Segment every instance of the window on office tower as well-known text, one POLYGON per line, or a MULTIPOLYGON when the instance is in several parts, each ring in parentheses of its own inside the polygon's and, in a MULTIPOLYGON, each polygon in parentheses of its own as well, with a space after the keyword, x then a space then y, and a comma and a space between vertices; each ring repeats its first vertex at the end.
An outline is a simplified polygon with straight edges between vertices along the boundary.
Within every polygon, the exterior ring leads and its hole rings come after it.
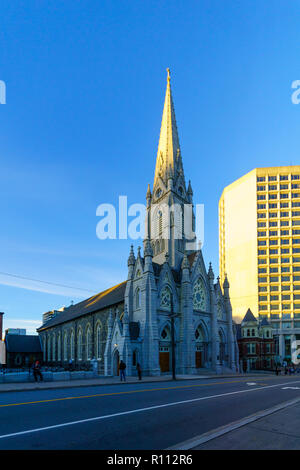
POLYGON ((289 212, 287 211, 283 212, 281 212, 280 215, 280 217, 288 217, 289 216, 289 212))
POLYGON ((272 230, 269 231, 269 236, 277 236, 277 229, 276 231, 272 230))
POLYGON ((281 230, 281 236, 285 236, 289 235, 289 230, 281 230))
POLYGON ((281 272, 284 273, 289 273, 290 271, 290 267, 285 266, 283 267, 282 265, 281 270, 281 272))
POLYGON ((277 216, 277 212, 270 212, 269 214, 269 218, 276 218, 277 216))
POLYGON ((277 208, 277 203, 269 203, 269 209, 273 209, 277 208))
POLYGON ((270 249, 269 252, 270 255, 278 254, 278 249, 270 249))
POLYGON ((300 216, 300 211, 292 211, 292 215, 293 217, 300 216))
POLYGON ((294 180, 299 180, 300 179, 300 175, 291 175, 291 179, 294 180))
POLYGON ((292 206, 293 208, 296 207, 300 207, 300 202, 298 201, 294 202, 292 202, 292 206))
POLYGON ((288 184, 280 184, 280 190, 284 190, 288 189, 288 184))
POLYGON ((300 197, 300 193, 292 193, 292 198, 299 198, 300 197))
POLYGON ((291 251, 290 250, 289 248, 283 248, 285 249, 281 249, 281 254, 287 254, 291 251))
POLYGON ((277 181, 277 176, 269 176, 268 179, 269 183, 271 181, 277 181))
POLYGON ((270 292, 275 292, 279 290, 279 286, 277 285, 271 285, 270 288, 270 292))
POLYGON ((278 240, 270 240, 269 243, 271 245, 277 245, 278 244, 278 240))
POLYGON ((257 228, 261 228, 266 227, 266 222, 258 222, 257 226, 259 227, 257 228))
POLYGON ((277 199, 277 194, 269 194, 269 200, 276 199, 277 199))
POLYGON ((257 208, 258 210, 261 209, 266 209, 266 204, 257 204, 257 208))
POLYGON ((300 188, 300 184, 299 183, 295 183, 291 185, 291 189, 296 189, 300 188))
POLYGON ((287 202, 281 202, 280 204, 280 208, 288 208, 289 207, 289 203, 287 202))
POLYGON ((257 182, 264 182, 265 181, 265 177, 263 176, 261 177, 257 177, 257 182))
POLYGON ((288 175, 280 175, 280 181, 284 181, 288 180, 288 175))
POLYGON ((269 190, 277 190, 277 185, 269 185, 269 190))
POLYGON ((260 291, 258 292, 267 292, 267 286, 259 286, 258 290, 260 291))

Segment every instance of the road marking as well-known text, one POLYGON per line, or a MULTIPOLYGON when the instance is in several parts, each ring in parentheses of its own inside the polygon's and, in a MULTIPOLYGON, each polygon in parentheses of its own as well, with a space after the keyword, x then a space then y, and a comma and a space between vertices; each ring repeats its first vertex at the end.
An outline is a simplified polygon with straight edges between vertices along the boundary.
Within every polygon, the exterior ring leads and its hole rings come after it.
POLYGON ((249 386, 253 386, 258 384, 254 382, 250 382, 246 384, 249 386))
MULTIPOLYGON (((57 401, 72 400, 77 399, 92 398, 112 396, 118 395, 138 393, 147 392, 157 391, 178 389, 199 387, 208 386, 229 384, 240 383, 244 383, 246 380, 234 380, 236 381, 222 382, 217 382, 202 384, 196 384, 184 385, 168 387, 162 387, 149 389, 135 390, 118 392, 114 392, 98 394, 77 396, 39 400, 35 401, 5 404, 0 405, 0 408, 7 407, 36 404, 53 402, 57 401)), ((267 380, 266 379, 257 379, 260 380, 267 380)))
MULTIPOLYGON (((173 406, 191 403, 193 403, 210 399, 217 398, 244 393, 248 393, 253 392, 259 390, 267 389, 277 387, 281 385, 288 385, 288 383, 284 384, 277 384, 264 387, 260 387, 256 388, 248 389, 209 396, 192 399, 181 401, 168 403, 160 405, 156 405, 148 407, 105 415, 69 422, 27 430, 3 435, 0 435, 0 439, 19 436, 27 434, 50 430, 64 427, 96 421, 128 415, 173 406)), ((300 383, 299 381, 292 383, 300 383)))
POLYGON ((180 443, 165 450, 189 450, 197 448, 201 445, 205 443, 237 429, 260 419, 264 417, 286 408, 290 406, 294 405, 300 402, 300 397, 280 404, 275 406, 275 407, 260 411, 254 414, 240 420, 236 421, 203 434, 195 437, 186 441, 180 443))

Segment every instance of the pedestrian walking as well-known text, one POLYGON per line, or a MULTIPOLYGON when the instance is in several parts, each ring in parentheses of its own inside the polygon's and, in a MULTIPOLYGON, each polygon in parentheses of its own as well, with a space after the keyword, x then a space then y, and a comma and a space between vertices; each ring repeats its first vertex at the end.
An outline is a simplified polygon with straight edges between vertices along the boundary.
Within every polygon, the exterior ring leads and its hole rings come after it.
POLYGON ((41 371, 41 366, 39 361, 37 360, 34 364, 33 371, 35 382, 39 381, 38 380, 38 376, 40 379, 40 381, 43 381, 43 377, 41 371))
POLYGON ((142 380, 142 372, 141 367, 139 363, 137 363, 136 367, 138 375, 139 380, 142 380))
POLYGON ((126 366, 126 365, 122 359, 120 362, 119 368, 120 374, 120 380, 124 379, 125 382, 126 380, 125 372, 126 366))

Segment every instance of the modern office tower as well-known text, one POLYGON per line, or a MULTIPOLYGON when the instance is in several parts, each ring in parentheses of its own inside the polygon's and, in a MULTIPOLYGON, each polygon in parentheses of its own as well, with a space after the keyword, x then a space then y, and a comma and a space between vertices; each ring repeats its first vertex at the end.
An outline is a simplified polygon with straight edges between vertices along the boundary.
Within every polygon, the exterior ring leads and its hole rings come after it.
POLYGON ((230 286, 231 300, 234 318, 241 321, 249 307, 254 314, 262 319, 266 316, 271 322, 276 339, 277 357, 290 359, 293 340, 300 340, 300 166, 284 166, 282 167, 256 168, 225 188, 219 202, 219 254, 221 285, 223 285, 226 272, 230 286))

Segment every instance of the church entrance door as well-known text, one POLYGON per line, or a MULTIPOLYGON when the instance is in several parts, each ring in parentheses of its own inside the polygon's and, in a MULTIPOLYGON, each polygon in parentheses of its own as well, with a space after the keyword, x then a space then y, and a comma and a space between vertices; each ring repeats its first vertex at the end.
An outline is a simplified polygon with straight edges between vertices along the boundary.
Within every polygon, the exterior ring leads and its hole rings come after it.
POLYGON ((202 351, 196 351, 196 362, 195 360, 196 364, 196 368, 201 368, 202 366, 202 351))
POLYGON ((159 360, 161 372, 169 372, 170 370, 170 357, 169 348, 167 347, 161 347, 160 349, 159 356, 159 360))

